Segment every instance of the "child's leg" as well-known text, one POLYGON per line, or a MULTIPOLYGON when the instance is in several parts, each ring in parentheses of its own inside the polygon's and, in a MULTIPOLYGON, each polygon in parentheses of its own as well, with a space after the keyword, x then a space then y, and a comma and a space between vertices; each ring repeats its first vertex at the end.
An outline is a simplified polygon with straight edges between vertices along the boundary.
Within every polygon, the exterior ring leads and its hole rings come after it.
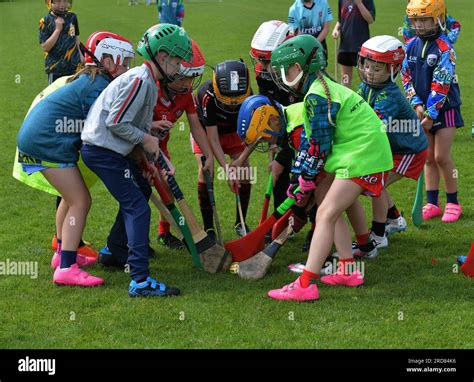
POLYGON ((80 172, 77 167, 71 168, 48 168, 42 172, 45 177, 60 193, 67 208, 67 212, 65 213, 65 206, 57 210, 60 215, 56 220, 60 221, 63 215, 61 234, 62 245, 61 268, 67 268, 76 262, 77 249, 81 239, 86 220, 87 215, 91 205, 91 197, 80 172))
MULTIPOLYGON (((305 269, 314 274, 319 274, 322 266, 331 248, 334 238, 336 223, 341 216, 342 212, 350 207, 363 190, 361 186, 350 180, 346 179, 335 179, 321 204, 319 205, 316 218, 316 226, 312 241, 308 258, 305 269)), ((339 222, 337 227, 342 228, 342 224, 339 222)), ((341 248, 345 253, 347 248, 341 248)), ((344 234, 344 230, 341 229, 340 233, 344 234)), ((350 246, 350 234, 348 240, 350 246)))
MULTIPOLYGON (((435 159, 435 147, 436 143, 434 134, 429 133, 427 134, 428 142, 428 154, 425 166, 425 179, 427 195, 427 202, 437 206, 438 204, 439 182, 440 178, 439 169, 435 159)), ((438 130, 437 134, 440 132, 438 130)))
MULTIPOLYGON (((204 176, 202 169, 202 165, 201 158, 204 155, 200 153, 195 153, 195 157, 197 162, 198 168, 198 194, 199 204, 203 221, 204 229, 206 231, 214 228, 213 217, 213 213, 208 191, 204 176)), ((211 169, 211 179, 213 182, 213 172, 211 169)))
MULTIPOLYGON (((434 138, 435 139, 434 156, 435 161, 444 179, 446 194, 452 194, 457 193, 458 189, 457 182, 457 177, 455 173, 455 166, 451 156, 451 148, 456 129, 454 128, 444 128, 439 130, 438 130, 434 138)), ((457 194, 454 201, 447 201, 457 204, 457 194)))
POLYGON ((341 83, 345 86, 349 88, 351 88, 352 84, 353 68, 354 67, 350 66, 340 65, 341 69, 341 78, 342 82, 341 83))
POLYGON ((62 241, 62 233, 63 223, 65 219, 69 207, 63 198, 61 198, 61 200, 57 208, 56 213, 56 235, 58 240, 62 241))
POLYGON ((372 197, 372 209, 373 215, 372 228, 372 232, 379 237, 383 237, 385 233, 385 228, 388 210, 388 200, 387 191, 384 189, 379 197, 372 197))
POLYGON ((352 205, 348 208, 346 212, 352 227, 357 239, 358 244, 361 245, 368 243, 368 224, 366 218, 365 212, 362 204, 358 197, 352 205), (364 241, 365 236, 367 236, 367 241, 363 242, 358 241, 364 241))

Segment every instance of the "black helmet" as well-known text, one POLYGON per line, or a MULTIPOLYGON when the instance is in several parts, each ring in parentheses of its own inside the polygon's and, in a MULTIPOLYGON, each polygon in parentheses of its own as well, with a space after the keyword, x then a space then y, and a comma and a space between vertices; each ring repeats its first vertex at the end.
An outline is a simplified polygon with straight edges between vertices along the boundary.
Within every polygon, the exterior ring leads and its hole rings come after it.
POLYGON ((221 63, 217 64, 213 72, 213 88, 217 106, 223 110, 229 112, 237 112, 238 108, 251 93, 250 81, 248 68, 244 62, 235 60, 228 60, 221 63))

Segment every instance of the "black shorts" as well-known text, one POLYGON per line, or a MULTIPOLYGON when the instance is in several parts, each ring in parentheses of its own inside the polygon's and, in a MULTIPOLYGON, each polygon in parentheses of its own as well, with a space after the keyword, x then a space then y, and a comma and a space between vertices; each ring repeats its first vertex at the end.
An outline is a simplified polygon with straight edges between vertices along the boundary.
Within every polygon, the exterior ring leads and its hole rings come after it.
POLYGON ((447 109, 440 112, 437 119, 433 123, 433 127, 428 131, 434 136, 438 130, 445 128, 451 128, 453 127, 458 128, 464 126, 464 122, 461 113, 459 105, 458 107, 447 109))
POLYGON ((339 51, 337 60, 339 65, 348 66, 357 67, 358 63, 358 53, 356 52, 340 52, 339 51))

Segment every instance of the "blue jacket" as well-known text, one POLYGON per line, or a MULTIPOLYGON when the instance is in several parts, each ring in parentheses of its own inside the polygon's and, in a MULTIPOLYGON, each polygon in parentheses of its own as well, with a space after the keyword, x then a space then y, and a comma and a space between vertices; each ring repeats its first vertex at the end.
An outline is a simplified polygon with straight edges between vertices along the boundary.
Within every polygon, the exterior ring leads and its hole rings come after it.
POLYGON ((406 95, 412 106, 423 105, 427 114, 431 119, 436 120, 440 111, 444 111, 461 105, 460 89, 455 76, 456 55, 453 47, 445 35, 441 35, 433 40, 424 40, 419 37, 414 38, 407 43, 406 48, 406 56, 402 66, 402 79, 406 95))
POLYGON ((393 154, 413 154, 418 153, 424 150, 429 146, 423 129, 415 113, 399 88, 396 83, 391 82, 381 89, 376 89, 372 88, 365 83, 361 83, 358 92, 369 104, 386 126, 387 130, 387 134, 393 154))
POLYGON ((157 4, 159 15, 160 23, 166 23, 173 24, 178 26, 182 26, 182 22, 184 17, 184 7, 183 0, 157 0, 157 4))
POLYGON ((92 82, 89 75, 83 74, 76 80, 63 86, 36 104, 26 117, 18 133, 17 144, 20 151, 39 160, 56 163, 75 163, 79 158, 79 151, 81 143, 81 134, 83 123, 93 103, 109 83, 109 79, 98 74, 92 82))

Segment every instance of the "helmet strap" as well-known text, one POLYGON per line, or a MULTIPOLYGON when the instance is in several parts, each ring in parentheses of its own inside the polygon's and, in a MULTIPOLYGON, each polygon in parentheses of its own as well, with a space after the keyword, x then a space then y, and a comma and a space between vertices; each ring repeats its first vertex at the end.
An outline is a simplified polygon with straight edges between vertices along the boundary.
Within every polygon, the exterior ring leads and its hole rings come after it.
POLYGON ((162 68, 161 66, 156 59, 155 55, 152 52, 149 45, 148 35, 146 33, 144 37, 145 43, 145 48, 151 60, 160 73, 162 77, 162 79, 160 79, 160 83, 165 84, 169 82, 171 82, 171 80, 169 77, 162 68))

